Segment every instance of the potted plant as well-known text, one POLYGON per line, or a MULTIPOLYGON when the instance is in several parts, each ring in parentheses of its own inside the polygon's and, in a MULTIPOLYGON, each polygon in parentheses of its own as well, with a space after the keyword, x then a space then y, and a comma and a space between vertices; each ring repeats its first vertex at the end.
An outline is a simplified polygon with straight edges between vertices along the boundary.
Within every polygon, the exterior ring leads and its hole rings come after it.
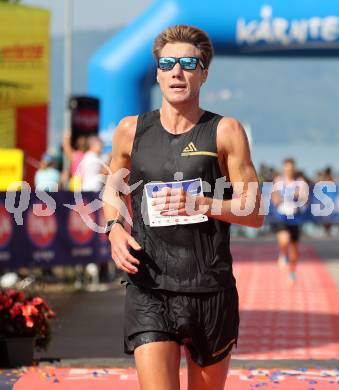
POLYGON ((38 350, 46 350, 50 341, 51 333, 50 319, 56 315, 48 306, 43 298, 15 289, 10 288, 8 289, 0 289, 0 366, 5 367, 15 367, 25 365, 32 365, 34 347, 38 350))

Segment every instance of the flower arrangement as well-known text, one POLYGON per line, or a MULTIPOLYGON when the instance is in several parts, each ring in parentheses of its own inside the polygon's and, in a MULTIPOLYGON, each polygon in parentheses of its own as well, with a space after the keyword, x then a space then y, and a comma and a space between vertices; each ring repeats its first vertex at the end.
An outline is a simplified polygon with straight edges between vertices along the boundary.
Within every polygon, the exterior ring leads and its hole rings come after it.
POLYGON ((34 337, 34 345, 37 350, 46 350, 49 343, 51 335, 50 318, 55 317, 54 311, 49 308, 43 298, 10 288, 6 289, 0 289, 0 337, 34 337))

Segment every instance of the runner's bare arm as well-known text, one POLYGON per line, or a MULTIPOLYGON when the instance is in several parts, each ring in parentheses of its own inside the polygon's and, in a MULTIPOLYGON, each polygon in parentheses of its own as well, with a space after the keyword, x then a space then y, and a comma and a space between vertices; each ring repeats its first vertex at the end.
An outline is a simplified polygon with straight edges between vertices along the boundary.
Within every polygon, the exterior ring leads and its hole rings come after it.
MULTIPOLYGON (((137 116, 130 116, 121 120, 114 133, 112 143, 112 156, 110 164, 110 172, 108 173, 103 195, 103 206, 105 218, 108 221, 123 216, 126 220, 126 207, 122 193, 123 186, 127 186, 129 175, 126 175, 126 170, 130 171, 131 161, 131 151, 136 128, 137 116)), ((109 239, 111 244, 112 257, 118 268, 129 273, 136 273, 137 269, 134 265, 139 264, 139 261, 129 253, 128 248, 130 246, 136 250, 142 249, 135 239, 119 224, 114 224, 109 235, 109 239)))
POLYGON ((275 204, 276 208, 282 201, 282 200, 281 196, 279 192, 274 186, 274 181, 273 184, 273 189, 271 195, 271 200, 274 206, 275 204))
POLYGON ((273 204, 273 205, 277 207, 282 201, 282 198, 279 189, 281 189, 283 183, 282 182, 282 178, 279 176, 278 175, 275 179, 274 177, 271 195, 271 200, 273 204))
POLYGON ((107 220, 114 219, 123 214, 123 210, 121 210, 123 196, 121 192, 124 182, 127 186, 128 176, 123 177, 123 172, 125 169, 130 170, 130 157, 135 131, 137 117, 126 117, 122 119, 115 130, 112 141, 112 149, 111 158, 103 195, 103 206, 105 218, 107 220))
POLYGON ((73 150, 71 144, 71 132, 70 130, 66 130, 63 136, 63 151, 65 155, 69 160, 70 161, 72 160, 72 156, 73 150))
POLYGON ((218 127, 217 138, 218 152, 227 172, 234 191, 233 200, 214 201, 215 208, 212 208, 213 202, 213 198, 202 197, 199 202, 202 206, 208 206, 207 216, 228 222, 253 227, 261 227, 265 218, 259 213, 261 194, 257 174, 251 158, 249 146, 245 131, 238 120, 231 118, 223 118, 219 123, 218 127))

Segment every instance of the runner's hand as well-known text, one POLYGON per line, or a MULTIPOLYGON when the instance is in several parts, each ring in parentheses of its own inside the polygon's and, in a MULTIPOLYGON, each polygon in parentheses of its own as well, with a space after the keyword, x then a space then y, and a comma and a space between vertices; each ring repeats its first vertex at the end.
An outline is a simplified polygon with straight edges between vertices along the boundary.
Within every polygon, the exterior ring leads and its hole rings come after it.
POLYGON ((198 208, 196 200, 197 200, 198 196, 194 196, 188 195, 186 191, 181 188, 174 188, 164 187, 159 191, 153 193, 153 197, 152 204, 155 209, 160 211, 161 215, 169 216, 174 215, 193 215, 200 214, 202 211, 198 208))
POLYGON ((125 272, 134 274, 138 272, 138 268, 133 265, 138 265, 140 264, 139 260, 132 256, 129 252, 129 246, 136 250, 141 250, 141 247, 131 235, 117 222, 112 228, 109 235, 109 239, 111 244, 111 254, 114 261, 118 269, 125 271, 125 272))

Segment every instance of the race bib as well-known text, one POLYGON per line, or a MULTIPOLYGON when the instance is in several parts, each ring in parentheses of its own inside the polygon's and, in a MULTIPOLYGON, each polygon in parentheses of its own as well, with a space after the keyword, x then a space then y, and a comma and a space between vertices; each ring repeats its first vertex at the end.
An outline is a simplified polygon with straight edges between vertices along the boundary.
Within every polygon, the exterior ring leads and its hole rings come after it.
POLYGON ((152 203, 153 198, 152 194, 159 191, 165 187, 174 188, 181 188, 191 196, 203 196, 202 182, 200 177, 196 179, 186 180, 181 181, 165 182, 152 182, 145 184, 144 190, 146 194, 147 208, 149 218, 149 222, 150 226, 166 226, 182 224, 188 224, 204 222, 208 220, 207 216, 203 214, 198 214, 185 216, 181 215, 170 215, 172 216, 161 215, 161 210, 156 210, 152 203))

